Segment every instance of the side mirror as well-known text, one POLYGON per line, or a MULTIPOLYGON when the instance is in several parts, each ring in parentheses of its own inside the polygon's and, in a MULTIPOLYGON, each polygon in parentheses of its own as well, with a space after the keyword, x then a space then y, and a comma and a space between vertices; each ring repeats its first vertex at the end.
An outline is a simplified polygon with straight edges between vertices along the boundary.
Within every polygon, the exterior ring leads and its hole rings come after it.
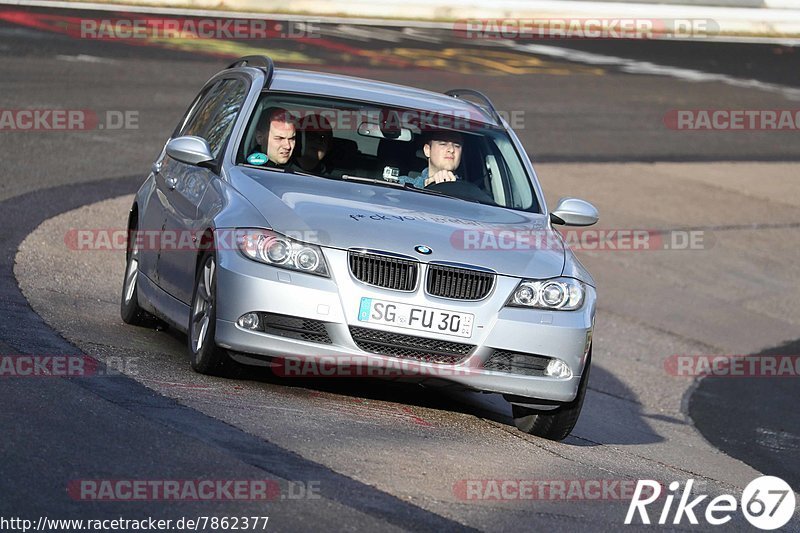
POLYGON ((206 166, 205 164, 213 162, 213 157, 211 154, 210 148, 206 140, 200 137, 194 136, 184 136, 171 139, 166 146, 166 153, 172 158, 183 163, 198 166, 206 166))
POLYGON ((598 210, 589 202, 576 198, 561 198, 556 208, 550 214, 551 223, 572 226, 589 226, 595 224, 599 218, 598 210))

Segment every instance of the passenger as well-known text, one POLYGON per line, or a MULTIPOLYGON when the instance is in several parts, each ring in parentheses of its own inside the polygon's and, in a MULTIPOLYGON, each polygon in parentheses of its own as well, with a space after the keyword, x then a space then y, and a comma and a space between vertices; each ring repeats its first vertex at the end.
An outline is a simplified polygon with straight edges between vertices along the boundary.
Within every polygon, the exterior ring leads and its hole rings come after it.
POLYGON ((330 121, 320 114, 305 116, 300 124, 303 135, 300 153, 295 156, 294 164, 299 170, 319 175, 328 174, 331 170, 324 160, 331 147, 333 130, 330 121))
POLYGON ((247 157, 247 162, 251 164, 276 168, 286 168, 292 156, 296 142, 296 128, 297 118, 284 108, 272 107, 264 111, 258 121, 255 134, 256 140, 261 152, 256 151, 247 157))
POLYGON ((436 183, 450 182, 460 179, 455 173, 460 163, 462 151, 462 145, 463 139, 461 133, 450 131, 437 131, 427 135, 423 150, 428 162, 428 167, 421 171, 421 175, 416 178, 405 176, 400 177, 399 181, 401 184, 410 183, 420 189, 436 183))

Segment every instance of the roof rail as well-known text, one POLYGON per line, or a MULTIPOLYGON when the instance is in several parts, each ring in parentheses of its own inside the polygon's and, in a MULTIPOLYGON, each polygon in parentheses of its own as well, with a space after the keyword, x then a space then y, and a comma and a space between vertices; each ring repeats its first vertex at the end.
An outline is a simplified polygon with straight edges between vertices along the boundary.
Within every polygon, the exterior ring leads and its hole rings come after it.
POLYGON ((262 69, 266 75, 265 87, 269 87, 274 71, 274 64, 271 58, 265 55, 252 55, 241 57, 227 67, 228 69, 247 66, 262 69))
POLYGON ((482 106, 478 106, 475 102, 469 102, 478 107, 482 107, 502 126, 503 122, 501 117, 489 98, 484 94, 476 90, 470 89, 455 89, 444 92, 445 95, 460 98, 461 95, 472 96, 481 100, 483 104, 482 106))

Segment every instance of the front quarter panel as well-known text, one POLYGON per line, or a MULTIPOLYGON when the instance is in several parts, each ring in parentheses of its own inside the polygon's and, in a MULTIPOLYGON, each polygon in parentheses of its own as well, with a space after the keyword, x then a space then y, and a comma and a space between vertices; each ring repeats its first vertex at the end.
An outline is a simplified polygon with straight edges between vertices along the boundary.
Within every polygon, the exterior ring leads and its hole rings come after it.
POLYGON ((254 205, 230 184, 230 179, 214 179, 210 185, 200 205, 199 216, 202 225, 211 230, 243 228, 270 228, 269 223, 254 205))
MULTIPOLYGON (((156 192, 154 175, 150 173, 135 195, 134 203, 137 209, 137 229, 147 231, 158 231, 162 228, 163 215, 159 201, 155 198, 156 192)), ((139 253, 139 268, 142 273, 153 281, 157 281, 156 273, 158 254, 159 251, 150 247, 143 247, 139 253)))
POLYGON ((564 269, 562 276, 573 278, 577 279, 593 287, 596 287, 596 283, 593 277, 575 255, 573 251, 565 245, 565 258, 564 269))

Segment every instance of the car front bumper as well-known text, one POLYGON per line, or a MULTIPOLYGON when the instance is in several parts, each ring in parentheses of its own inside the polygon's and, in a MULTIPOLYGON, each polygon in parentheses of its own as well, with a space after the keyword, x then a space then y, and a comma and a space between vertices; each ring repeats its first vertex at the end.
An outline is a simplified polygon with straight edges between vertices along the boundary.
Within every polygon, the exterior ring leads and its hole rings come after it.
POLYGON ((517 278, 498 275, 493 292, 481 301, 458 301, 429 296, 421 288, 414 292, 399 292, 364 284, 350 274, 346 251, 325 248, 325 254, 331 273, 331 279, 274 267, 252 261, 233 251, 219 252, 217 272, 217 309, 216 342, 221 347, 231 350, 241 362, 268 364, 263 358, 296 358, 320 361, 342 360, 351 365, 353 361, 366 361, 370 368, 398 369, 398 358, 361 349, 351 333, 351 327, 366 328, 392 334, 417 337, 435 344, 438 340, 472 345, 467 354, 454 365, 402 359, 404 369, 412 368, 422 377, 443 379, 477 390, 566 403, 575 398, 589 348, 594 317, 596 292, 591 286, 586 286, 585 303, 581 309, 567 312, 505 307, 505 303, 519 282, 517 278), (391 326, 360 322, 357 318, 361 297, 366 297, 433 308, 473 314, 474 320, 471 338, 464 338, 391 326), (328 340, 320 342, 246 329, 236 324, 240 316, 251 311, 307 319, 323 324, 328 340), (526 375, 483 368, 487 361, 500 351, 562 359, 573 373, 570 378, 555 378, 542 375, 526 375))

